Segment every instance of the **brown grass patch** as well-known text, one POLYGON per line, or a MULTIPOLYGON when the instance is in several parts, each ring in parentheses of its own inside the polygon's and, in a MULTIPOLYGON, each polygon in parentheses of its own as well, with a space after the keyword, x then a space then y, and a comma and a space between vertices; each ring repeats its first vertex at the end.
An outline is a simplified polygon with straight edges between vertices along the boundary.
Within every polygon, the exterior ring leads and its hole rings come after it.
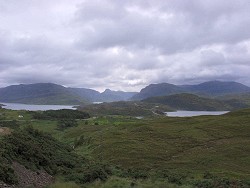
POLYGON ((5 127, 0 127, 0 135, 7 135, 11 134, 11 130, 9 128, 5 127))

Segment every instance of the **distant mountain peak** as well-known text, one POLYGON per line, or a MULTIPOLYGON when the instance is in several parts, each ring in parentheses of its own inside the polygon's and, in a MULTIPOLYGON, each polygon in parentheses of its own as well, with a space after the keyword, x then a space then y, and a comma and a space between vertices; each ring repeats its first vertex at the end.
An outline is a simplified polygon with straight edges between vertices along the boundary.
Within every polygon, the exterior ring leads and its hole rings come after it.
POLYGON ((104 89, 106 90, 101 93, 107 93, 116 92, 111 90, 111 89, 104 89))
POLYGON ((240 83, 231 81, 224 82, 224 81, 213 80, 195 85, 179 85, 179 86, 167 83, 151 84, 142 89, 140 92, 131 98, 133 100, 140 100, 145 99, 151 97, 161 96, 165 96, 182 93, 190 93, 199 95, 204 96, 220 96, 230 94, 234 94, 241 93, 250 92, 250 87, 244 85, 240 83))
POLYGON ((71 88, 52 83, 37 83, 33 84, 26 84, 12 85, 4 88, 0 88, 0 102, 14 102, 18 103, 37 104, 67 104, 72 105, 89 102, 102 102, 123 101, 129 99, 136 93, 130 92, 113 91, 107 88, 103 93, 90 89, 82 88, 71 88))

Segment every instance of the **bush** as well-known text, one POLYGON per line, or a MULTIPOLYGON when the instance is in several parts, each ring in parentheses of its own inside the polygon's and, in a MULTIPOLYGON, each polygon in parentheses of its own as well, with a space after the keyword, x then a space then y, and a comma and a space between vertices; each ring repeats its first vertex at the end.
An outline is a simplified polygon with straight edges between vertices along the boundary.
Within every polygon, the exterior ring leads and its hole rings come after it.
POLYGON ((89 145, 91 141, 91 137, 86 137, 85 139, 84 135, 79 136, 81 137, 75 139, 74 144, 74 148, 76 148, 83 145, 89 145))
POLYGON ((185 180, 187 179, 187 175, 182 173, 175 173, 168 170, 160 170, 162 171, 158 171, 157 174, 158 177, 161 178, 167 179, 169 183, 180 185, 182 185, 185 180))
POLYGON ((90 164, 78 169, 76 169, 66 176, 66 180, 69 181, 73 181, 80 184, 89 183, 99 180, 103 181, 107 180, 108 176, 112 174, 112 173, 109 167, 105 165, 97 163, 98 164, 90 164))
POLYGON ((59 130, 63 130, 67 128, 74 127, 76 127, 78 124, 76 120, 74 119, 62 119, 58 121, 57 127, 59 130))
POLYGON ((137 179, 147 179, 149 176, 149 174, 147 170, 143 169, 126 169, 128 170, 123 170, 120 175, 122 177, 127 177, 137 179))
POLYGON ((17 178, 15 174, 14 175, 14 171, 11 167, 11 164, 6 160, 1 157, 0 158, 0 181, 2 181, 9 184, 17 184, 17 178))
POLYGON ((205 172, 203 176, 204 179, 211 179, 215 177, 209 172, 205 172))
POLYGON ((13 128, 14 129, 19 127, 20 126, 18 121, 14 120, 10 121, 0 121, 0 127, 4 127, 13 128))
POLYGON ((235 187, 240 188, 246 188, 250 186, 245 183, 244 183, 241 181, 237 180, 233 180, 225 178, 219 179, 221 178, 215 178, 211 179, 206 179, 198 180, 194 182, 194 185, 199 188, 212 188, 216 187, 225 188, 231 188, 235 187))
POLYGON ((170 174, 168 177, 168 182, 171 183, 179 185, 182 185, 183 181, 183 180, 186 178, 181 175, 177 174, 170 174))
POLYGON ((48 134, 36 130, 31 127, 27 127, 23 130, 14 131, 11 135, 5 136, 2 141, 4 146, 4 150, 3 154, 5 158, 11 160, 16 161, 22 164, 31 169, 42 169, 46 170, 49 174, 62 173, 77 166, 80 163, 84 164, 84 160, 72 153, 70 147, 56 140, 48 134))
MULTIPOLYGON (((0 180, 4 182, 12 184, 17 182, 17 180, 13 170, 11 167, 11 161, 16 161, 24 166, 29 169, 35 170, 39 169, 43 169, 50 174, 60 174, 64 176, 67 180, 71 181, 75 181, 77 183, 83 183, 92 182, 98 179, 102 181, 106 180, 111 173, 111 170, 105 165, 97 163, 91 163, 83 157, 79 156, 72 152, 72 148, 54 139, 51 135, 34 129, 30 125, 22 130, 15 130, 12 134, 4 136, 2 140, 0 140, 1 147, 0 150, 0 180)), ((80 142, 84 141, 84 137, 80 137, 80 142)))

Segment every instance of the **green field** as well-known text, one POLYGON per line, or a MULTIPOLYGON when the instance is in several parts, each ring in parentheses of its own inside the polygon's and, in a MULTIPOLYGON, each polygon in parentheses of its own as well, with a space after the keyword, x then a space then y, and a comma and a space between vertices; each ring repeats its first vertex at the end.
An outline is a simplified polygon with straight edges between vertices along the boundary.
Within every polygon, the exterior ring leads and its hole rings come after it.
MULTIPOLYGON (((31 125, 36 129, 49 133, 58 140, 74 148, 73 152, 88 159, 88 160, 106 164, 112 169, 112 173, 106 181, 96 181, 83 185, 89 187, 131 187, 131 183, 138 187, 164 187, 164 185, 170 187, 177 187, 181 186, 188 187, 211 187, 215 181, 221 183, 223 188, 234 183, 238 187, 249 187, 250 178, 250 109, 242 110, 219 116, 210 116, 188 117, 183 118, 158 116, 142 119, 140 120, 130 116, 100 116, 84 120, 77 120, 78 125, 62 130, 58 130, 58 120, 41 120, 33 119, 30 113, 5 110, 2 109, 2 126, 9 120, 15 119, 21 128, 27 124, 31 125), (24 117, 24 121, 16 118, 21 112, 24 117), (242 186, 238 181, 243 181, 242 186)), ((60 187, 60 182, 53 185, 60 187)))

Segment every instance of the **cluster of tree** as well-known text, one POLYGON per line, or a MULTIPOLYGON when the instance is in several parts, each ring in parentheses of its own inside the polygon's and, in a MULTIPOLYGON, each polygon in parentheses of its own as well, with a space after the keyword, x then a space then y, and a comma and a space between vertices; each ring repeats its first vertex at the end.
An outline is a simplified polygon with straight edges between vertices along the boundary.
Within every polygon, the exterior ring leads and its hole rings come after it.
POLYGON ((57 128, 60 130, 62 130, 72 127, 76 127, 78 124, 76 120, 74 119, 62 119, 58 120, 57 128))
POLYGON ((33 118, 38 119, 85 119, 90 118, 90 115, 88 113, 76 110, 64 109, 60 109, 62 110, 53 110, 41 111, 39 112, 35 111, 29 112, 32 114, 33 118))
POLYGON ((10 121, 0 121, 0 127, 17 128, 19 127, 19 122, 16 120, 12 120, 10 121))

